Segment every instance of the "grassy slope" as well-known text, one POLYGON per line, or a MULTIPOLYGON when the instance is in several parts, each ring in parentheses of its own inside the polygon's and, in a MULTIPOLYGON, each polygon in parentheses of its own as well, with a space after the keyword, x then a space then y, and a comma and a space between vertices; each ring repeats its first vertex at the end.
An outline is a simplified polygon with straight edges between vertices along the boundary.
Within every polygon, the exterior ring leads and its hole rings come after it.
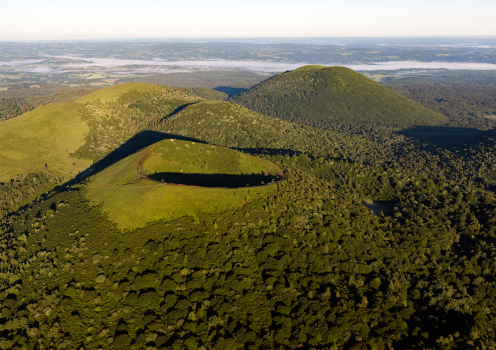
POLYGON ((144 156, 148 150, 148 148, 146 148, 132 155, 131 155, 109 167, 101 171, 95 176, 91 178, 90 186, 101 186, 118 185, 135 184, 140 181, 140 176, 137 170, 137 165, 144 156))
POLYGON ((236 96, 231 100, 246 107, 263 114, 286 119, 297 119, 319 121, 333 121, 350 122, 363 121, 385 125, 407 127, 414 125, 435 125, 447 123, 448 119, 444 116, 434 112, 377 83, 350 69, 339 67, 317 69, 311 66, 301 68, 295 71, 279 74, 236 96))
POLYGON ((36 109, 19 117, 0 123, 0 181, 6 181, 21 173, 43 171, 49 171, 64 176, 72 177, 74 173, 84 170, 92 163, 88 161, 72 158, 68 156, 83 144, 85 135, 89 130, 87 124, 79 118, 77 112, 78 105, 73 103, 53 103, 36 109))
MULTIPOLYGON (((89 125, 91 130, 84 143, 75 153, 81 158, 90 159, 97 162, 123 145, 128 148, 130 139, 138 133, 153 130, 156 125, 161 123, 164 118, 183 106, 192 103, 202 101, 198 96, 191 95, 180 89, 164 87, 158 87, 154 90, 152 85, 130 83, 123 85, 138 88, 143 85, 144 90, 134 89, 124 93, 116 100, 84 105, 83 114, 89 125)), ((139 145, 134 145, 131 152, 125 151, 127 156, 155 142, 140 138, 139 145)), ((111 94, 113 90, 103 89, 101 94, 107 96, 111 94)), ((115 86, 116 91, 126 91, 123 87, 115 86)))
POLYGON ((28 112, 46 103, 61 102, 69 102, 75 99, 83 96, 95 90, 94 88, 79 88, 73 89, 66 86, 54 86, 41 84, 43 86, 39 89, 34 89, 25 87, 17 89, 10 89, 2 93, 0 92, 0 121, 11 119, 28 112))
POLYGON ((91 165, 105 158, 105 164, 98 162, 98 170, 158 140, 156 134, 152 133, 151 140, 146 137, 133 137, 142 131, 153 129, 153 125, 157 123, 180 106, 201 100, 198 96, 188 94, 180 89, 161 87, 146 84, 125 84, 91 94, 85 103, 70 102, 49 104, 11 120, 0 123, 0 184, 6 184, 0 191, 0 217, 52 189, 57 185, 72 179, 80 172, 86 172, 91 165))
POLYGON ((110 152, 152 122, 149 110, 145 111, 146 116, 136 115, 140 111, 134 107, 134 114, 128 114, 128 106, 119 106, 133 100, 119 101, 120 97, 133 90, 137 97, 144 99, 148 96, 146 106, 152 109, 164 100, 167 105, 157 111, 160 119, 164 117, 163 113, 169 113, 183 103, 199 100, 196 96, 190 95, 181 90, 142 83, 129 83, 106 88, 92 93, 73 102, 47 104, 23 115, 0 124, 0 181, 8 181, 20 173, 46 171, 71 179, 75 174, 88 168, 92 163, 93 159, 83 152, 77 152, 77 158, 69 155, 78 151, 89 142, 88 138, 93 142, 88 147, 98 148, 98 141, 105 142, 106 152, 110 152), (84 117, 77 111, 85 109, 84 117), (107 112, 106 107, 113 110, 107 112), (136 117, 143 119, 136 121, 136 117), (100 103, 92 104, 98 100, 100 103))
POLYGON ((134 82, 132 83, 128 83, 117 85, 99 90, 84 96, 75 100, 74 102, 83 104, 86 103, 96 102, 98 100, 101 102, 106 102, 118 100, 120 96, 132 90, 137 90, 143 92, 157 92, 165 89, 166 88, 157 85, 145 83, 134 82))
POLYGON ((217 146, 171 139, 171 140, 157 144, 153 151, 142 164, 142 171, 151 174, 157 172, 176 172, 210 174, 252 174, 269 173, 271 167, 276 167, 273 164, 262 159, 255 157, 226 148, 217 146))
MULTIPOLYGON (((84 190, 85 198, 93 205, 102 205, 103 210, 113 222, 117 223, 120 229, 135 229, 160 220, 171 220, 189 215, 196 217, 199 212, 208 213, 217 213, 236 209, 255 198, 259 195, 264 195, 274 190, 275 186, 240 189, 227 189, 188 187, 184 186, 167 186, 138 178, 137 165, 150 148, 147 148, 122 160, 99 173, 90 180, 84 190)), ((167 168, 168 163, 158 153, 165 154, 164 150, 174 148, 177 144, 188 145, 192 148, 210 148, 213 155, 214 151, 209 145, 191 143, 177 140, 173 142, 166 140, 157 144, 158 157, 151 158, 149 169, 164 171, 177 171, 175 167, 167 168)), ((239 162, 239 172, 253 172, 276 166, 266 161, 230 150, 225 151, 233 158, 237 155, 239 162)), ((196 163, 195 157, 192 151, 188 160, 188 153, 184 151, 173 155, 173 160, 190 162, 189 167, 186 163, 184 168, 193 172, 201 171, 200 162, 196 163)), ((220 149, 220 157, 225 149, 215 147, 220 149)))

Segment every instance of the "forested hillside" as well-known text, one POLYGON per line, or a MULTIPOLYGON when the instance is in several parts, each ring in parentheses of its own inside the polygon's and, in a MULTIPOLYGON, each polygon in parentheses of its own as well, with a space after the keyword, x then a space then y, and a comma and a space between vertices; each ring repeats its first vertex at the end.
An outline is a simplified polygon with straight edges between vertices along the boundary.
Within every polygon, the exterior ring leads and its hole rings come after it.
POLYGON ((468 127, 493 128, 496 124, 496 120, 490 117, 496 116, 496 87, 491 87, 466 84, 455 85, 451 84, 436 85, 434 86, 415 83, 411 84, 405 83, 386 84, 385 85, 414 101, 418 102, 429 108, 450 118, 450 122, 456 126, 468 127))
POLYGON ((448 123, 447 117, 428 109, 377 83, 350 69, 339 67, 324 68, 319 66, 308 66, 289 72, 281 73, 232 98, 233 101, 257 112, 291 121, 316 122, 333 122, 343 124, 359 124, 364 126, 377 124, 401 129, 419 125, 438 125, 448 123))
MULTIPOLYGON (((0 174, 15 174, 0 184, 0 349, 479 349, 496 349, 496 243, 496 165, 496 136, 494 129, 478 130, 428 124, 445 122, 445 118, 348 70, 308 68, 275 76, 238 98, 269 90, 278 94, 266 107, 282 113, 291 106, 283 104, 290 95, 307 104, 294 109, 301 114, 309 106, 309 115, 275 118, 229 101, 212 101, 226 96, 204 89, 178 89, 138 83, 118 85, 83 96, 72 102, 47 105, 0 124, 0 174), (345 121, 319 119, 338 95, 343 98, 337 106, 345 121), (370 101, 369 120, 360 115, 370 101), (381 104, 370 102, 377 91, 381 104), (324 102, 310 109, 315 98, 324 102), (362 105, 351 102, 362 97, 362 105)), ((263 101, 269 94, 262 94, 252 101, 263 101)))
POLYGON ((210 89, 206 88, 202 88, 197 87, 193 88, 185 88, 184 90, 189 93, 192 94, 196 95, 207 100, 226 100, 229 96, 229 95, 223 92, 210 89))
POLYGON ((433 180, 384 169, 339 162, 313 161, 304 156, 270 158, 289 176, 278 188, 278 192, 235 211, 155 223, 124 234, 95 207, 88 206, 77 189, 53 195, 47 200, 30 205, 3 220, 4 259, 2 265, 3 347, 12 348, 16 346, 71 348, 76 344, 89 348, 111 346, 116 349, 165 348, 328 348, 374 348, 435 349, 441 346, 456 348, 490 348, 494 346, 494 299, 491 292, 494 287, 494 195, 444 180, 433 180), (391 203, 387 215, 376 215, 359 203, 364 196, 391 203))

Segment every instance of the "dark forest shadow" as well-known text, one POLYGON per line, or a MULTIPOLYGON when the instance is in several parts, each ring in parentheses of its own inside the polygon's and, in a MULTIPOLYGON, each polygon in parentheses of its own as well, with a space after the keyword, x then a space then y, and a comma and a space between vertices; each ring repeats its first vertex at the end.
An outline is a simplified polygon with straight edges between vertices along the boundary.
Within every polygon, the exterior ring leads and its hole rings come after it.
POLYGON ((233 149, 245 153, 256 156, 259 155, 264 155, 275 156, 277 155, 288 156, 290 157, 294 155, 298 156, 302 154, 302 152, 300 151, 296 151, 289 149, 282 149, 262 148, 231 148, 233 149))
POLYGON ((466 144, 473 144, 474 142, 478 143, 482 141, 487 137, 492 137, 496 136, 494 129, 486 131, 470 128, 460 128, 441 126, 416 126, 409 129, 401 130, 398 134, 414 139, 416 141, 423 143, 428 143, 438 147, 447 149, 466 144))
POLYGON ((190 186, 209 187, 235 188, 261 186, 276 182, 282 180, 282 176, 267 175, 259 174, 244 174, 240 175, 236 174, 212 174, 190 173, 179 173, 166 172, 147 175, 149 179, 166 183, 174 184, 178 184, 190 186))
POLYGON ((161 121, 168 119, 169 119, 189 106, 198 103, 196 102, 192 102, 194 103, 189 103, 182 105, 178 107, 173 111, 163 118, 162 117, 161 121))
MULTIPOLYGON (((411 344, 418 344, 418 349, 428 348, 432 349, 439 348, 439 343, 435 341, 441 336, 448 340, 452 334, 458 333, 461 339, 470 338, 470 334, 472 327, 476 324, 475 317, 463 311, 463 305, 459 305, 458 310, 448 310, 437 305, 432 305, 426 304, 426 306, 421 308, 417 308, 408 321, 411 330, 422 327, 429 331, 419 345, 418 334, 408 334, 399 339, 395 344, 395 348, 400 349, 404 349, 411 348, 411 344)), ((452 300, 456 303, 460 299, 451 299, 445 302, 447 303, 452 300)), ((466 347, 458 345, 460 349, 466 347)))
POLYGON ((200 143, 205 143, 205 142, 194 138, 154 131, 142 131, 132 137, 116 149, 110 153, 91 167, 95 171, 100 171, 122 159, 139 151, 142 149, 160 141, 168 139, 175 139, 200 143))
POLYGON ((229 95, 229 97, 231 97, 238 94, 248 90, 249 89, 243 88, 239 88, 223 86, 219 86, 212 89, 214 90, 225 93, 229 95))
POLYGON ((376 201, 372 202, 371 202, 363 200, 362 199, 361 204, 371 210, 375 215, 379 215, 382 213, 387 216, 391 215, 390 214, 390 210, 393 204, 393 202, 376 201))

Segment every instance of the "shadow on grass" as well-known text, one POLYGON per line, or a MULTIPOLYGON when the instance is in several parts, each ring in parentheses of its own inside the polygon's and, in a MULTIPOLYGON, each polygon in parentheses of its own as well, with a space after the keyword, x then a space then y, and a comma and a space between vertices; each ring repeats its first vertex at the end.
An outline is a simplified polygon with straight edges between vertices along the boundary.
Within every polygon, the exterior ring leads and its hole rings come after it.
POLYGON ((153 131, 142 131, 131 138, 88 169, 91 171, 100 171, 117 162, 157 142, 168 139, 175 139, 200 143, 206 143, 200 140, 183 136, 153 131))
POLYGON ((246 187, 262 186, 282 180, 282 176, 267 175, 259 174, 244 174, 240 175, 236 174, 212 174, 190 173, 180 173, 164 172, 147 175, 147 178, 156 181, 173 184, 178 184, 190 186, 207 187, 235 188, 246 187))
POLYGON ((134 136, 99 161, 91 166, 87 169, 79 174, 73 179, 57 188, 60 189, 64 189, 79 182, 88 176, 99 172, 121 160, 157 142, 168 139, 176 139, 201 143, 206 143, 200 140, 183 136, 153 131, 142 131, 134 136))
MULTIPOLYGON (((96 163, 91 166, 87 169, 79 174, 73 179, 55 188, 55 191, 60 191, 78 183, 83 180, 88 176, 93 175, 105 169, 123 159, 153 144, 163 140, 174 139, 199 143, 207 143, 207 142, 197 139, 180 135, 154 131, 142 131, 134 136, 96 163)), ((284 149, 252 148, 231 148, 253 156, 262 155, 285 155, 287 156, 300 155, 301 152, 284 149)), ((233 180, 235 184, 234 187, 255 186, 261 183, 255 184, 259 180, 239 178, 239 180, 233 180)), ((191 184, 192 186, 211 187, 227 187, 232 186, 224 184, 208 186, 191 184)), ((211 180, 217 184, 223 181, 211 180)), ((272 178, 269 181, 263 180, 266 184, 271 182, 272 178)), ((174 183, 174 181, 167 181, 163 181, 174 183)), ((257 176, 255 175, 246 175, 249 176, 257 176)), ((200 179, 202 184, 204 181, 200 179)), ((161 179, 156 180, 161 182, 161 179)))

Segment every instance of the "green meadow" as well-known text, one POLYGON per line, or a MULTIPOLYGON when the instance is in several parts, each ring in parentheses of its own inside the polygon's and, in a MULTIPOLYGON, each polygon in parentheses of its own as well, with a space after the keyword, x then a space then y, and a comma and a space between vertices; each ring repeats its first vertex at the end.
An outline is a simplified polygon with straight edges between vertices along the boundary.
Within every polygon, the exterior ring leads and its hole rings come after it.
POLYGON ((93 163, 87 160, 73 158, 69 155, 76 150, 84 143, 84 139, 89 130, 88 124, 79 117, 77 111, 79 107, 76 103, 53 103, 38 108, 21 116, 0 123, 0 181, 7 181, 19 174, 30 172, 50 172, 63 177, 72 177, 79 172, 85 170, 93 163))
POLYGON ((109 218, 122 229, 132 230, 160 220, 170 221, 185 216, 197 217, 201 213, 220 213, 237 209, 249 202, 264 196, 274 191, 276 186, 251 187, 231 189, 168 185, 142 178, 137 169, 138 164, 144 158, 141 168, 143 174, 163 173, 168 172, 215 174, 260 174, 280 171, 277 166, 265 160, 219 146, 169 139, 146 148, 118 162, 88 179, 83 189, 84 196, 92 206, 100 205, 109 218))

